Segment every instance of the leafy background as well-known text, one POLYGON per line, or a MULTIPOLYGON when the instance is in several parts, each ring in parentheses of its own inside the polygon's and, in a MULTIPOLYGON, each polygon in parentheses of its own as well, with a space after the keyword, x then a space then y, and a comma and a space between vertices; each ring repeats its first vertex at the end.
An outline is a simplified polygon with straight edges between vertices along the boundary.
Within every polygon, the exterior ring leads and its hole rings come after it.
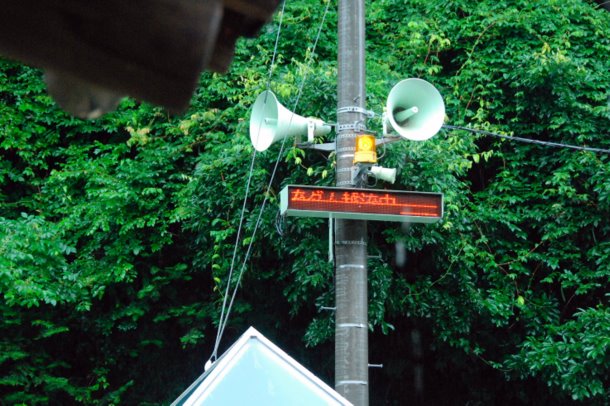
MULTIPOLYGON (((0 384, 1 404, 167 404, 198 376, 211 353, 230 266, 252 153, 248 135, 249 108, 267 82, 279 15, 256 38, 239 41, 231 70, 225 75, 204 73, 187 113, 172 117, 160 108, 125 98, 117 111, 90 123, 72 118, 58 109, 47 95, 39 71, 7 60, 0 61, 0 384)), ((445 129, 426 143, 399 142, 386 147, 381 163, 400 172, 394 189, 442 192, 445 196, 445 217, 438 225, 406 225, 369 222, 369 274, 370 360, 385 367, 371 370, 371 404, 607 404, 610 397, 610 314, 608 286, 610 275, 610 159, 609 155, 519 143, 445 129), (407 263, 397 265, 396 246, 406 249, 407 263)), ((610 14, 592 1, 470 1, 379 0, 367 2, 367 108, 381 111, 390 88, 402 78, 421 77, 437 85, 447 105, 447 123, 546 141, 610 149, 610 14)), ((334 156, 299 149, 290 142, 284 151, 252 249, 221 350, 252 325, 331 385, 333 374, 333 315, 318 308, 334 305, 333 266, 328 261, 327 222, 318 219, 278 218, 278 194, 284 184, 334 184, 334 156)), ((311 50, 326 3, 297 0, 288 2, 270 86, 285 106, 294 107, 301 81, 307 79, 295 112, 334 121, 336 106, 336 6, 332 3, 316 51, 311 50)), ((246 239, 239 242, 237 264, 243 259, 279 150, 277 145, 256 157, 244 226, 246 239)), ((370 120, 369 128, 381 127, 378 120, 370 120)))

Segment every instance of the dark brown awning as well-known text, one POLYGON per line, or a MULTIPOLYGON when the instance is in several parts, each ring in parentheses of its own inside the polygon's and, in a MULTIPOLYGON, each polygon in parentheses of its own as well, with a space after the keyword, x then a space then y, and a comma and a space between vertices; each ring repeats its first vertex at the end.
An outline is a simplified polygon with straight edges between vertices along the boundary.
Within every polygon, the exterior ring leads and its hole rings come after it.
POLYGON ((241 36, 253 36, 271 16, 280 0, 88 0, 48 0, 44 1, 20 0, 16 1, 3 1, 0 16, 0 54, 41 68, 51 73, 51 80, 70 83, 69 89, 76 83, 112 94, 130 96, 164 106, 172 111, 182 111, 187 107, 201 71, 205 69, 221 72, 226 71, 231 63, 236 40, 241 36))

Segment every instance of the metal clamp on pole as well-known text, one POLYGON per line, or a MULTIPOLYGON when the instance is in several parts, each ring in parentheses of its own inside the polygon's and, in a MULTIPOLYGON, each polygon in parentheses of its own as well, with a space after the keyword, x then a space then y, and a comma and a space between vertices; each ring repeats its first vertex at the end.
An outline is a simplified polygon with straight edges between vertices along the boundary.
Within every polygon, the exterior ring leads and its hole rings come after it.
POLYGON ((345 106, 347 107, 342 107, 337 110, 338 115, 339 114, 346 113, 360 113, 365 115, 370 118, 372 118, 376 116, 375 112, 363 108, 358 106, 345 106))
POLYGON ((337 127, 338 131, 347 131, 349 130, 363 132, 367 131, 367 129, 365 125, 361 122, 357 121, 352 124, 339 124, 337 127))

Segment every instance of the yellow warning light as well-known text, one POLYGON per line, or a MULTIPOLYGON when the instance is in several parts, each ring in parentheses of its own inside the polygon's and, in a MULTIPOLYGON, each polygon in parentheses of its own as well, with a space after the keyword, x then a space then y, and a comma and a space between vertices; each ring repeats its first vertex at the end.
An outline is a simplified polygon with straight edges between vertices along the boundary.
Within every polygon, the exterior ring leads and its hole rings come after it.
POLYGON ((354 158, 353 163, 377 163, 376 144, 376 140, 374 135, 368 134, 359 134, 356 138, 356 146, 354 158))

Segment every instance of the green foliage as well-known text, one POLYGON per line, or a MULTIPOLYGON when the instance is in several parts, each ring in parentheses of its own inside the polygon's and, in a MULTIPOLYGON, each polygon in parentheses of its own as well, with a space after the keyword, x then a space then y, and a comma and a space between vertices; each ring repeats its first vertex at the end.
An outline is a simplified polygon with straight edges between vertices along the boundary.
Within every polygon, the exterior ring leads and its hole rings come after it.
POLYGON ((541 375, 550 386, 556 386, 571 394, 573 399, 580 400, 606 396, 606 385, 610 377, 608 371, 607 364, 610 358, 609 350, 610 346, 610 313, 608 308, 600 306, 596 308, 582 309, 575 313, 574 319, 558 326, 550 326, 546 336, 542 337, 529 337, 521 347, 520 353, 515 355, 507 365, 524 376, 530 375, 534 376, 541 375))
MULTIPOLYGON (((6 61, 0 61, 0 396, 6 404, 168 404, 198 375, 212 350, 225 289, 244 273, 221 348, 252 324, 331 383, 334 324, 332 312, 318 310, 334 304, 333 264, 328 261, 328 222, 316 219, 278 218, 279 192, 285 184, 334 184, 334 156, 301 149, 288 139, 281 156, 279 143, 257 156, 247 185, 253 155, 248 136, 249 108, 268 82, 283 104, 300 115, 334 120, 336 105, 336 12, 332 3, 316 51, 311 48, 325 7, 307 0, 288 2, 275 63, 270 72, 278 20, 264 27, 258 39, 238 41, 234 61, 228 74, 204 73, 188 113, 172 118, 161 109, 125 99, 117 112, 87 123, 61 113, 46 94, 39 71, 6 61), (246 211, 237 252, 233 259, 242 206, 246 211), (274 182, 268 182, 279 158, 274 182)), ((492 139, 456 130, 446 131, 423 143, 402 141, 384 147, 381 165, 399 169, 396 189, 442 192, 446 200, 444 221, 426 226, 369 222, 369 306, 371 361, 386 366, 371 373, 373 403, 397 404, 413 395, 411 365, 425 363, 428 404, 563 404, 575 401, 591 404, 608 404, 610 322, 607 291, 610 259, 610 158, 605 155, 492 139), (406 249, 407 265, 396 265, 396 244, 406 249), (421 351, 408 344, 417 333, 424 338, 421 351)), ((610 148, 608 97, 610 83, 610 15, 588 1, 367 1, 367 108, 381 112, 391 86, 405 77, 421 77, 437 85, 447 105, 447 123, 553 142, 610 148)), ((380 131, 380 122, 372 119, 368 127, 380 131)))
POLYGON ((138 355, 141 342, 158 342, 163 348, 167 339, 144 333, 130 350, 130 344, 113 348, 119 337, 131 331, 151 329, 145 325, 168 325, 167 319, 153 319, 155 314, 169 311, 174 305, 170 297, 150 315, 151 309, 158 305, 167 286, 190 280, 183 247, 186 234, 180 231, 184 212, 182 192, 190 180, 196 137, 188 137, 189 119, 170 120, 158 109, 125 101, 122 110, 96 122, 83 122, 67 116, 52 105, 36 70, 2 62, 2 96, 6 102, 3 106, 1 143, 3 156, 0 215, 0 280, 2 323, 3 370, 7 373, 2 379, 4 399, 11 403, 117 403, 134 382, 130 375, 121 376, 114 364, 126 354, 138 355))
MULTIPOLYGON (((453 132, 429 142, 414 161, 423 166, 430 155, 439 154, 436 167, 407 166, 407 180, 429 179, 414 186, 421 190, 436 190, 434 181, 446 195, 446 215, 439 240, 432 241, 438 252, 433 267, 410 284, 411 293, 405 300, 405 312, 431 320, 437 338, 502 370, 524 369, 521 376, 541 378, 561 400, 564 393, 575 399, 607 400, 607 358, 604 351, 587 353, 594 358, 588 363, 582 362, 578 347, 562 348, 554 332, 562 331, 566 340, 598 342, 597 333, 607 329, 605 290, 610 278, 606 259, 609 229, 603 220, 609 216, 606 191, 609 159, 602 155, 479 139, 462 132, 453 132), (600 328, 594 333, 580 319, 589 314, 600 328), (460 148, 451 142, 456 138, 471 138, 460 148), (552 358, 556 351, 562 353, 561 361, 552 358), (436 142, 442 143, 443 151, 436 151, 436 142)), ((395 55, 401 55, 406 77, 422 75, 440 87, 448 107, 447 112, 450 124, 471 124, 491 131, 562 143, 608 147, 607 97, 610 86, 610 39, 607 31, 609 16, 579 2, 492 2, 467 3, 410 2, 416 7, 404 12, 398 2, 386 1, 373 25, 383 44, 393 44, 395 55), (385 29, 399 13, 407 13, 407 24, 394 24, 395 30, 385 29)), ((414 230, 402 237, 413 256, 422 257, 423 242, 434 234, 434 228, 421 232, 414 230)), ((401 234, 386 230, 386 235, 399 239, 401 234)))

